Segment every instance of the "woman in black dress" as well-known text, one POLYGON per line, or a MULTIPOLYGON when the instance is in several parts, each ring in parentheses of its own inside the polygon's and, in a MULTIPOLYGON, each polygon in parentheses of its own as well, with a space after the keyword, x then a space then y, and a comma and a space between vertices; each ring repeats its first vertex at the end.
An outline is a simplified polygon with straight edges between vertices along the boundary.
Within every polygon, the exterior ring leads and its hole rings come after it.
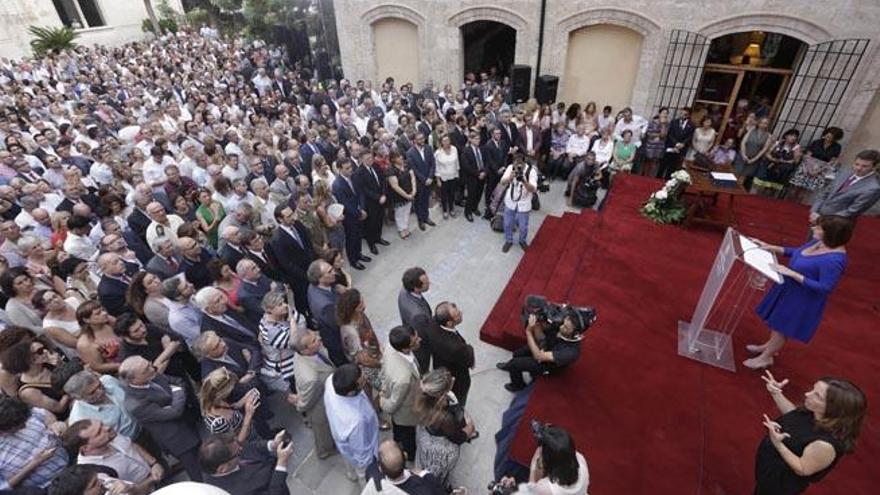
POLYGON ((822 378, 806 393, 803 406, 797 407, 781 392, 788 380, 777 381, 770 372, 766 371, 764 378, 767 389, 782 415, 774 421, 764 415, 764 425, 768 430, 768 434, 759 445, 756 460, 756 486, 753 495, 792 495, 804 492, 810 484, 821 480, 836 464, 842 456, 852 451, 859 434, 862 421, 866 411, 866 398, 860 389, 845 380, 829 377, 822 378))

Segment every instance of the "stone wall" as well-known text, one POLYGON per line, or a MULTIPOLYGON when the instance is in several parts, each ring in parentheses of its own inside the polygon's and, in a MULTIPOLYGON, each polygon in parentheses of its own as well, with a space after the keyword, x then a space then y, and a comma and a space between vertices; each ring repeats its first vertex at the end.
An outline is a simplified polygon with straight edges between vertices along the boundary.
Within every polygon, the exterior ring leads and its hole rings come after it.
MULTIPOLYGON (((560 91, 565 85, 564 77, 568 39, 571 32, 586 26, 601 24, 619 25, 640 33, 644 39, 638 74, 634 82, 631 105, 637 112, 648 113, 653 104, 670 32, 675 29, 686 30, 711 38, 742 31, 761 30, 783 33, 811 44, 837 39, 862 38, 870 39, 871 43, 838 109, 834 122, 851 135, 861 121, 878 88, 877 82, 880 78, 880 31, 876 27, 880 14, 880 2, 873 0, 736 0, 547 0, 543 50, 541 56, 541 73, 560 76, 560 91)), ((370 24, 385 17, 398 17, 414 23, 419 29, 421 81, 458 84, 463 76, 463 58, 459 26, 471 21, 488 20, 505 23, 517 30, 515 62, 537 67, 541 0, 462 1, 458 0, 334 0, 344 72, 349 79, 379 79, 382 75, 375 73, 370 24)), ((880 129, 872 134, 880 139, 880 129)))

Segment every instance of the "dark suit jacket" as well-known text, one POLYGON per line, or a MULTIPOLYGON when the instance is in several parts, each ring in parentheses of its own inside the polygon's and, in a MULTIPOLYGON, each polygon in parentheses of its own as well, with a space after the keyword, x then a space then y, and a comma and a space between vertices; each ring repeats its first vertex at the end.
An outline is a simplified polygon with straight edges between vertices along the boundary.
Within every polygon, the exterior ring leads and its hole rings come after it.
POLYGON ((134 231, 146 244, 146 231, 148 226, 152 222, 146 214, 139 209, 135 208, 128 217, 127 221, 132 231, 134 231))
POLYGON ((456 125, 449 134, 453 144, 460 153, 467 144, 468 140, 467 136, 465 131, 460 130, 456 125))
POLYGON ((417 298, 405 289, 401 289, 398 296, 398 306, 402 324, 414 329, 422 340, 422 344, 414 353, 418 362, 420 371, 423 375, 430 369, 431 357, 430 343, 428 341, 427 329, 432 319, 432 310, 430 306, 424 298, 417 298))
POLYGON ((354 174, 353 181, 358 189, 362 194, 366 203, 372 203, 373 206, 377 206, 381 195, 387 195, 387 184, 383 173, 374 166, 368 167, 362 164, 354 174), (376 174, 376 179, 370 171, 372 169, 376 174))
MULTIPOLYGON (((460 171, 465 181, 479 181, 479 171, 476 155, 472 146, 467 145, 461 150, 460 161, 460 171)), ((481 148, 480 151, 480 155, 483 161, 483 170, 486 171, 486 158, 481 148)))
POLYGON ((308 301, 311 312, 324 345, 332 362, 338 366, 348 362, 343 347, 338 323, 336 317, 336 307, 337 293, 333 290, 326 290, 310 284, 308 288, 308 301))
POLYGON ((313 143, 314 149, 313 149, 306 143, 302 143, 299 148, 299 153, 302 161, 303 169, 311 171, 312 169, 312 161, 313 157, 316 153, 320 153, 321 151, 317 143, 313 143))
POLYGON ((182 261, 182 269, 188 281, 194 284, 195 288, 198 289, 208 286, 212 284, 212 280, 207 268, 207 264, 213 258, 207 250, 203 248, 200 257, 200 261, 195 261, 185 258, 182 261))
POLYGON ((100 280, 97 290, 99 301, 106 311, 113 316, 118 316, 128 311, 125 295, 129 285, 121 280, 103 275, 100 280))
POLYGON ((234 248, 227 243, 225 243, 218 253, 221 259, 223 259, 230 267, 234 271, 236 268, 237 264, 244 256, 243 252, 243 248, 239 247, 239 249, 234 248))
POLYGON ((254 261, 259 267, 262 273, 270 279, 276 281, 282 281, 281 276, 269 253, 264 249, 262 253, 262 258, 247 250, 245 252, 245 258, 254 261))
POLYGON ((406 153, 406 160, 414 172, 418 180, 420 187, 424 187, 424 182, 429 178, 434 179, 436 168, 434 156, 434 151, 431 146, 424 144, 424 161, 415 145, 406 153))
POLYGON ((344 206, 344 211, 345 221, 359 220, 363 207, 365 206, 364 197, 359 191, 352 177, 352 184, 354 188, 350 187, 348 182, 341 175, 334 180, 332 187, 333 196, 344 206))
MULTIPOLYGON (((542 140, 542 131, 539 129, 533 129, 532 136, 532 148, 536 154, 540 152, 542 140)), ((518 131, 519 136, 519 140, 521 144, 520 150, 524 153, 527 148, 527 140, 526 127, 524 124, 518 131)))
POLYGON ((272 237, 265 250, 276 265, 285 281, 292 286, 294 291, 300 290, 304 296, 308 285, 307 271, 308 267, 316 258, 307 230, 301 223, 297 222, 294 227, 302 242, 302 246, 289 234, 281 227, 275 228, 272 237))
POLYGON ((203 316, 200 329, 202 333, 209 331, 213 331, 219 335, 229 345, 234 342, 252 350, 259 350, 260 346, 258 340, 259 329, 257 325, 252 323, 247 319, 234 311, 230 310, 224 314, 228 317, 232 318, 239 326, 232 325, 214 318, 206 313, 203 316))
POLYGON ((124 405, 128 411, 152 437, 164 451, 169 452, 176 457, 190 450, 198 447, 200 440, 196 429, 187 419, 186 410, 186 389, 181 379, 159 374, 153 380, 150 387, 145 389, 126 386, 124 405), (172 394, 171 384, 182 388, 183 392, 172 394))
POLYGON ((178 265, 176 270, 164 259, 157 255, 150 259, 150 260, 145 267, 145 270, 158 276, 163 280, 175 276, 183 270, 182 260, 178 256, 174 255, 173 256, 178 265))
POLYGON ((501 130, 501 141, 505 143, 509 149, 515 146, 522 150, 523 146, 521 141, 519 132, 516 126, 513 122, 509 122, 505 125, 499 122, 498 126, 501 130))
POLYGON ((683 128, 681 124, 681 119, 677 118, 669 124, 667 134, 665 145, 667 147, 673 147, 677 144, 681 143, 684 144, 684 149, 690 148, 691 141, 695 128, 694 124, 688 118, 683 128))
POLYGON ((470 369, 474 364, 474 351, 472 346, 468 344, 460 334, 444 329, 433 319, 428 327, 426 333, 431 351, 434 369, 445 368, 454 376, 455 382, 452 389, 461 404, 465 404, 471 380, 470 375, 470 369))
POLYGON ((502 172, 507 165, 508 152, 510 148, 503 139, 496 144, 495 140, 490 140, 483 148, 483 157, 484 163, 492 174, 500 178, 498 171, 501 170, 502 172))
POLYGON ((243 316, 253 324, 258 326, 264 313, 262 306, 262 299, 271 290, 271 281, 264 275, 262 275, 255 285, 243 280, 237 292, 239 306, 243 307, 244 311, 243 316))
POLYGON ((238 470, 223 476, 206 475, 203 481, 235 495, 290 495, 286 482, 287 472, 275 470, 276 458, 268 452, 266 442, 262 440, 254 440, 245 445, 241 457, 241 462, 238 470))

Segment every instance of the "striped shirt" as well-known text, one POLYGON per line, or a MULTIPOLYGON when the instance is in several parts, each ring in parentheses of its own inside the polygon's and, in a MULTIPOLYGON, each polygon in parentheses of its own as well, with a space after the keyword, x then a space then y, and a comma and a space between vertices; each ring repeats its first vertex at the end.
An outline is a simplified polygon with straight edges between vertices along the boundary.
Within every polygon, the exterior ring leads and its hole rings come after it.
MULTIPOLYGON (((262 349, 264 361, 264 367, 274 374, 279 374, 286 379, 291 378, 293 374, 295 353, 290 346, 291 330, 289 321, 270 321, 264 316, 259 325, 260 332, 259 339, 262 349)), ((305 321, 299 314, 295 314, 297 325, 297 331, 305 331, 305 321)))
POLYGON ((20 483, 19 487, 46 487, 58 473, 68 465, 68 454, 62 446, 59 438, 48 430, 46 422, 46 410, 39 408, 33 408, 30 416, 23 427, 16 431, 0 434, 0 490, 9 488, 7 481, 21 471, 30 460, 44 450, 55 447, 54 455, 42 463, 26 478, 20 483))

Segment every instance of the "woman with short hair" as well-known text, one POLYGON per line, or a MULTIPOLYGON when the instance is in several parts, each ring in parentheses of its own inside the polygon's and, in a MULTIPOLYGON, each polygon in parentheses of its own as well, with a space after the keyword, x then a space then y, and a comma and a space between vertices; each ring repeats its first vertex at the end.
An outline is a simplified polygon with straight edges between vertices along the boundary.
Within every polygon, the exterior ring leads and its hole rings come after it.
POLYGON ((12 267, 5 271, 0 278, 0 287, 5 295, 9 298, 5 308, 7 321, 12 324, 30 329, 39 335, 44 334, 42 319, 33 306, 32 298, 36 290, 34 280, 25 267, 12 267))
POLYGON ((811 390, 807 392, 802 406, 796 406, 783 394, 783 387, 788 383, 787 379, 778 381, 768 370, 763 377, 768 391, 782 415, 773 421, 765 414, 763 423, 768 431, 758 448, 755 465, 756 486, 753 495, 792 495, 803 493, 811 483, 817 482, 829 473, 844 455, 852 452, 859 436, 867 405, 864 393, 852 383, 842 379, 831 377, 824 377, 815 382, 811 390))
POLYGON ((25 340, 5 350, 0 357, 0 361, 5 371, 18 376, 19 385, 17 396, 27 404, 45 409, 53 413, 61 420, 66 419, 70 406, 70 399, 63 391, 63 384, 53 383, 53 375, 52 370, 61 360, 60 356, 51 350, 42 342, 38 340, 25 340))

